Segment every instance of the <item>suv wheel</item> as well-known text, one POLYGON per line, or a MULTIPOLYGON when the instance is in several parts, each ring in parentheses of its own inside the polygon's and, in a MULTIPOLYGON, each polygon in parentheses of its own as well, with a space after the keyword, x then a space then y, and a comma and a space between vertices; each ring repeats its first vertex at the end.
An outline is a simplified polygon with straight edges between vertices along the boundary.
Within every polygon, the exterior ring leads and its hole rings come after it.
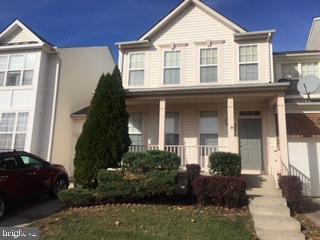
POLYGON ((51 195, 56 198, 58 197, 58 194, 60 191, 68 188, 68 180, 64 177, 59 177, 55 182, 53 186, 53 191, 52 189, 51 195))
POLYGON ((0 220, 2 219, 5 213, 6 209, 6 203, 4 197, 0 195, 0 220))

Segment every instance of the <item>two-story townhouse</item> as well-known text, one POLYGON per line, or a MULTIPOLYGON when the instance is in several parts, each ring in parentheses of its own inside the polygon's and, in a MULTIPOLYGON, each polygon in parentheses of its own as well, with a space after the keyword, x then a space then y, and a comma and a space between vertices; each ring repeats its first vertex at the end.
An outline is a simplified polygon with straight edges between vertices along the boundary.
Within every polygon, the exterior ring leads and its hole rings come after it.
POLYGON ((74 124, 71 114, 78 109, 88 105, 101 74, 111 72, 115 64, 109 48, 103 47, 57 48, 45 40, 20 21, 16 20, 0 33, 0 150, 7 149, 25 150, 36 154, 49 161, 65 165, 71 174, 73 170, 73 162, 75 138, 73 134, 74 124))
POLYGON ((304 185, 304 194, 314 196, 320 196, 320 89, 310 95, 310 101, 306 94, 300 94, 297 89, 297 85, 300 78, 310 75, 314 75, 320 78, 320 18, 315 18, 311 27, 305 50, 301 51, 279 52, 274 54, 274 69, 275 79, 280 82, 289 82, 290 86, 286 95, 286 112, 288 140, 289 163, 289 173, 299 176, 304 185))
POLYGON ((133 145, 131 150, 156 149, 165 150, 177 153, 182 159, 182 166, 191 163, 199 163, 203 169, 207 170, 209 154, 214 151, 226 151, 241 153, 243 173, 254 174, 271 174, 276 177, 281 165, 289 166, 288 157, 285 106, 285 93, 289 84, 275 82, 273 72, 272 41, 275 30, 251 32, 236 24, 198 0, 185 0, 157 24, 136 41, 117 43, 119 50, 119 63, 123 76, 123 84, 127 91, 127 108, 130 115, 129 132, 133 145))

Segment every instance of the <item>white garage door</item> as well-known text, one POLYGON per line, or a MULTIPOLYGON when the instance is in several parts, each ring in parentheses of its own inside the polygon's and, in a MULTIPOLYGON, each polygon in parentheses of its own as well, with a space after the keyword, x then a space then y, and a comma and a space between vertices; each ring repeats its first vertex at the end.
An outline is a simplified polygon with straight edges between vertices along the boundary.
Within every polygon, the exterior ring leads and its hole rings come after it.
POLYGON ((320 139, 289 139, 288 144, 289 149, 289 153, 290 169, 292 174, 300 177, 303 182, 304 186, 304 194, 310 196, 320 196, 320 139))

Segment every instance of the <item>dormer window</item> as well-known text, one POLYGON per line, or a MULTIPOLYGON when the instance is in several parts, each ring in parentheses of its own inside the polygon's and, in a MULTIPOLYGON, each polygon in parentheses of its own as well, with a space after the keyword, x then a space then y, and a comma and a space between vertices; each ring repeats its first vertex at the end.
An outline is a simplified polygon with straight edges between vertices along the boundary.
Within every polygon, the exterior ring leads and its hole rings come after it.
POLYGON ((140 86, 144 85, 145 65, 145 53, 132 53, 130 54, 129 73, 129 86, 140 86))
POLYGON ((257 81, 259 80, 258 67, 258 60, 257 45, 247 45, 243 46, 240 46, 240 81, 257 81))
POLYGON ((6 86, 10 87, 15 86, 31 86, 33 82, 33 78, 35 62, 35 54, 17 54, 13 55, 4 55, 0 56, 0 86, 6 86))
POLYGON ((164 54, 164 84, 180 84, 180 62, 181 62, 180 58, 181 52, 179 51, 166 51, 164 54))

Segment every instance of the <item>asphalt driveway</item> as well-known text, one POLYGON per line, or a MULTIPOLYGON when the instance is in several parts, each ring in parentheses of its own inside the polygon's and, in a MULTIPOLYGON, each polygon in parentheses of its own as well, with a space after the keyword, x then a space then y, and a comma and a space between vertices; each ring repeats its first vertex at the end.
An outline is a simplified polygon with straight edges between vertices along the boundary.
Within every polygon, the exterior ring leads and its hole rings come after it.
POLYGON ((39 219, 47 217, 55 213, 61 209, 63 205, 59 200, 51 198, 45 195, 46 196, 41 196, 35 199, 32 199, 16 204, 8 210, 6 215, 2 221, 0 222, 0 226, 4 226, 7 227, 24 225, 39 219))

